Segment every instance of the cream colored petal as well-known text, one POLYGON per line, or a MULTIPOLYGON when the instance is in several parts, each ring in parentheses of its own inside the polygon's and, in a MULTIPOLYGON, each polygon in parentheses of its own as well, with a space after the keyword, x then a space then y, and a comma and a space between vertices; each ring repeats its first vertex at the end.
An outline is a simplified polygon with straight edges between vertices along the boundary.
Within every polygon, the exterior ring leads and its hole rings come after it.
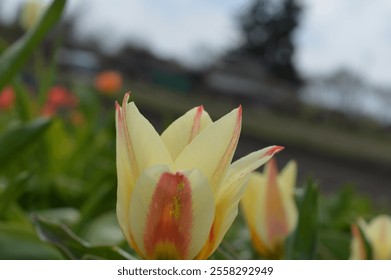
POLYGON ((294 189, 296 185, 297 171, 297 165, 295 161, 291 159, 282 170, 280 173, 278 177, 279 186, 281 186, 283 190, 282 191, 283 195, 293 196, 294 194, 294 189))
POLYGON ((377 260, 387 260, 391 259, 391 220, 389 216, 385 215, 378 216, 370 222, 366 231, 367 237, 370 241, 372 245, 373 249, 373 258, 377 260))
POLYGON ((255 211, 257 205, 264 203, 262 194, 266 188, 264 186, 265 182, 264 178, 262 174, 258 172, 252 172, 250 177, 245 191, 243 196, 241 200, 241 206, 246 219, 254 228, 256 223, 257 224, 260 218, 255 211))
MULTIPOLYGON (((182 173, 190 181, 191 195, 191 211, 192 219, 185 224, 180 224, 184 227, 191 226, 186 230, 190 230, 190 235, 185 238, 189 240, 186 259, 192 259, 197 255, 208 237, 211 226, 214 218, 215 204, 212 191, 207 182, 207 179, 197 170, 193 170, 182 173)), ((146 231, 151 229, 146 228, 149 212, 154 205, 153 197, 158 183, 163 173, 169 172, 168 167, 154 166, 144 171, 137 183, 132 197, 130 211, 130 224, 131 232, 140 250, 145 258, 149 258, 145 245, 146 239, 146 231)), ((179 203, 176 209, 178 216, 184 207, 180 205, 181 201, 174 199, 175 203, 179 203)), ((163 209, 154 209, 154 211, 163 211, 163 209)))
POLYGON ((225 177, 222 187, 218 190, 217 197, 223 194, 225 190, 224 186, 230 185, 230 180, 235 180, 236 176, 243 176, 253 171, 261 166, 271 159, 275 153, 277 153, 284 148, 280 146, 271 146, 252 153, 248 155, 243 157, 231 164, 225 177))
POLYGON ((181 170, 186 170, 195 168, 200 170, 208 179, 208 181, 215 193, 220 182, 231 162, 240 135, 242 114, 241 107, 239 107, 204 129, 190 144, 186 146, 177 158, 175 162, 176 169, 181 170))
POLYGON ((147 222, 147 217, 150 206, 152 199, 153 194, 160 177, 164 172, 169 172, 168 166, 160 165, 156 165, 144 171, 139 178, 137 182, 132 196, 128 214, 129 220, 130 230, 135 242, 137 245, 143 258, 147 256, 144 244, 144 237, 145 229, 147 222))
POLYGON ((116 154, 117 176, 118 183, 117 192, 117 202, 116 206, 117 212, 117 217, 119 225, 122 231, 129 243, 133 243, 133 241, 130 232, 128 221, 129 221, 128 216, 130 202, 130 198, 135 184, 137 174, 135 174, 134 167, 131 163, 130 152, 127 147, 127 142, 125 129, 123 119, 123 112, 120 106, 116 102, 116 154))
POLYGON ((216 202, 216 208, 215 217, 210 235, 208 240, 204 246, 201 252, 197 257, 199 259, 205 259, 209 257, 217 248, 223 239, 228 230, 232 224, 237 215, 238 211, 239 202, 243 195, 245 188, 247 182, 249 178, 249 174, 242 174, 241 176, 237 176, 233 181, 232 179, 228 186, 225 186, 226 191, 224 195, 220 196, 216 202))
POLYGON ((176 120, 163 132, 161 136, 166 146, 170 153, 174 161, 185 147, 187 145, 205 128, 213 122, 210 117, 206 111, 204 111, 202 106, 194 108, 176 120))
POLYGON ((353 224, 351 228, 352 235, 351 246, 351 252, 350 259, 355 260, 362 260, 366 259, 366 254, 364 244, 362 239, 357 225, 353 224))
POLYGON ((201 250, 203 246, 208 238, 215 215, 215 203, 214 196, 212 190, 207 181, 207 180, 199 170, 194 169, 194 170, 185 172, 191 183, 192 190, 193 206, 193 218, 194 216, 192 235, 189 252, 189 259, 194 259, 201 250))
POLYGON ((288 229, 291 233, 295 228, 297 224, 298 216, 298 212, 294 196, 294 189, 296 185, 297 169, 297 165, 295 161, 291 159, 279 174, 278 177, 278 186, 279 186, 283 204, 288 221, 288 229))
POLYGON ((141 114, 133 102, 126 104, 127 100, 124 98, 123 110, 126 122, 128 145, 128 150, 130 150, 133 156, 130 158, 134 159, 131 163, 137 166, 134 168, 139 176, 144 169, 157 164, 166 164, 172 167, 173 163, 171 156, 168 151, 161 138, 149 121, 141 114))

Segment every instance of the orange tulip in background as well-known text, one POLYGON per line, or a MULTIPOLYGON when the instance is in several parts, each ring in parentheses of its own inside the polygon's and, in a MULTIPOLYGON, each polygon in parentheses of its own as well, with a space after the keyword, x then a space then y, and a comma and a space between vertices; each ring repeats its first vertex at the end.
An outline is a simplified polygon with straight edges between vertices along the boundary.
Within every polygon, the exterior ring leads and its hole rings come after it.
POLYGON ((72 94, 69 90, 64 87, 60 86, 55 86, 50 89, 50 90, 48 94, 48 98, 47 101, 42 110, 42 114, 46 116, 52 116, 56 114, 59 110, 64 109, 68 109, 73 108, 78 105, 78 101, 77 97, 72 94))
POLYGON ((13 88, 9 86, 6 86, 0 93, 0 110, 7 110, 13 107, 15 100, 15 96, 13 88))
POLYGON ((119 92, 122 88, 123 79, 121 74, 119 72, 112 70, 107 70, 109 71, 104 71, 98 74, 95 79, 95 88, 99 91, 105 94, 110 95, 119 92))

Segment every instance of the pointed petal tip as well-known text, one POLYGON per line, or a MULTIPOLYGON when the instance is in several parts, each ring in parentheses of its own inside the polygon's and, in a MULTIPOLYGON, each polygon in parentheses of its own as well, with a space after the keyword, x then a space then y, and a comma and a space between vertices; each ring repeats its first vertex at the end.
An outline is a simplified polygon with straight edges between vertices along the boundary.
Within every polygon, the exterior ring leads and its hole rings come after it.
POLYGON ((196 116, 196 118, 194 119, 200 118, 204 110, 204 109, 203 105, 201 105, 197 107, 196 116))
POLYGON ((130 97, 130 91, 126 93, 125 93, 122 103, 122 107, 125 108, 126 108, 126 106, 130 97))
POLYGON ((265 155, 268 156, 272 156, 277 153, 283 150, 285 148, 282 146, 272 146, 267 152, 265 155))

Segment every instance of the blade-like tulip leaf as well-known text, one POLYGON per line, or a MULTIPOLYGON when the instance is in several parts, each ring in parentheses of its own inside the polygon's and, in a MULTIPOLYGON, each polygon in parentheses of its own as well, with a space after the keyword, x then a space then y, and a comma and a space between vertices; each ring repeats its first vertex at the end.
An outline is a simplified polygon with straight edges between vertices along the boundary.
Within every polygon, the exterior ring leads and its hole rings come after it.
POLYGON ((303 260, 315 258, 318 234, 318 196, 319 198, 318 188, 316 184, 310 181, 307 185, 302 196, 298 202, 299 215, 298 222, 296 229, 288 239, 286 246, 286 252, 285 259, 296 259, 303 260))
POLYGON ((12 77, 18 72, 38 45, 54 24, 56 24, 59 20, 66 2, 66 0, 54 0, 52 2, 43 14, 39 21, 18 40, 2 53, 0 57, 0 90, 11 81, 12 77))
POLYGON ((39 237, 44 241, 53 245, 62 252, 65 257, 69 259, 104 259, 117 260, 134 259, 133 257, 118 247, 116 246, 92 246, 88 243, 82 240, 71 231, 68 227, 63 224, 59 224, 36 216, 33 217, 33 222, 39 237))

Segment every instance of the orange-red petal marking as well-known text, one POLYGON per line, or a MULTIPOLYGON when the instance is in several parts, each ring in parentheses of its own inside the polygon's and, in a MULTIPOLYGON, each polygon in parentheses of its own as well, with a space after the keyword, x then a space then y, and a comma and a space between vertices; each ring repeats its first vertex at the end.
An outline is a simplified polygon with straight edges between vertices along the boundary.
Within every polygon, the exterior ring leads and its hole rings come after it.
POLYGON ((191 237, 193 220, 192 207, 192 196, 190 183, 186 176, 179 172, 172 174, 165 171, 161 176, 154 192, 152 198, 149 208, 144 236, 144 245, 148 259, 186 259, 188 254, 191 237))

